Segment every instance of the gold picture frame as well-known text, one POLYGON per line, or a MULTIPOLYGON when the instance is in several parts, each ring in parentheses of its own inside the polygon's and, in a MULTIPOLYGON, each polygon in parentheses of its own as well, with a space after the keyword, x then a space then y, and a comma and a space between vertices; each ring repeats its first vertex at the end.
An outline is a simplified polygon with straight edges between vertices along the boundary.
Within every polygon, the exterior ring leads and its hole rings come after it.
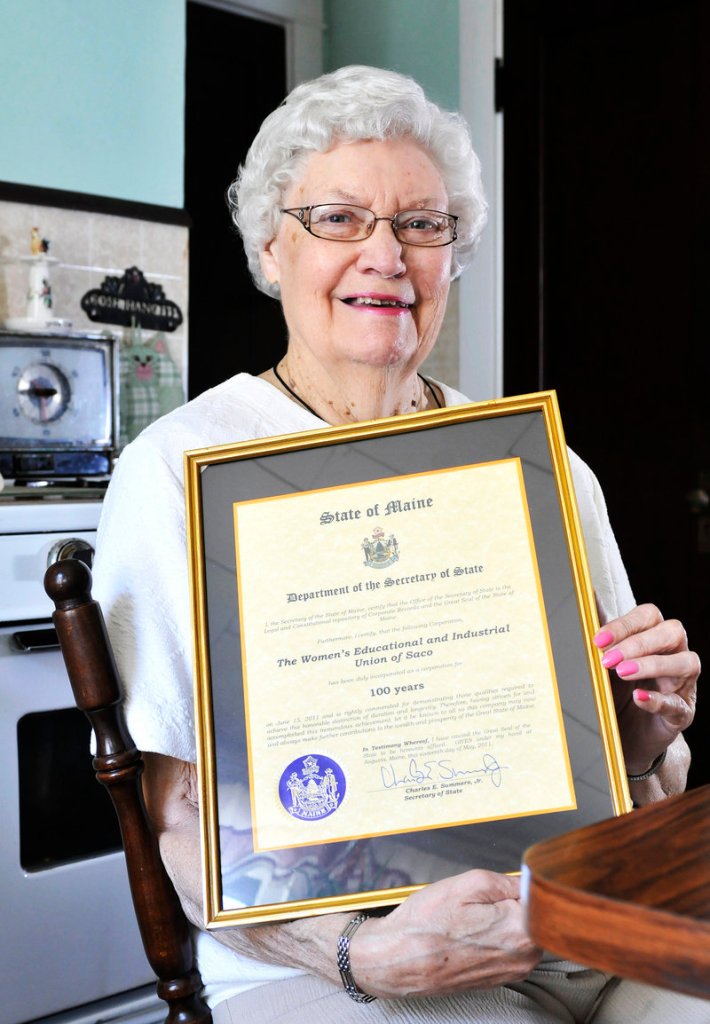
POLYGON ((471 867, 518 872, 523 849, 542 838, 631 809, 609 680, 591 640, 599 624, 555 392, 541 393, 191 451, 185 454, 188 545, 195 656, 195 692, 206 927, 211 928, 394 905, 423 885, 471 867))

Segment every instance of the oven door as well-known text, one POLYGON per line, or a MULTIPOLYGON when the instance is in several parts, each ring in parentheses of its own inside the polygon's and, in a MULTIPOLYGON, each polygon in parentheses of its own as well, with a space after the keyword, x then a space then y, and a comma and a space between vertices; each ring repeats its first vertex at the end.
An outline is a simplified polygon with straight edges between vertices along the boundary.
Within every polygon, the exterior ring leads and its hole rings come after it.
POLYGON ((17 1024, 127 992, 155 981, 144 954, 131 901, 126 870, 109 795, 95 782, 89 749, 88 723, 75 706, 59 649, 23 652, 12 635, 38 626, 0 628, 0 771, 4 782, 0 790, 0 902, 5 943, 0 965, 0 1024, 17 1024))

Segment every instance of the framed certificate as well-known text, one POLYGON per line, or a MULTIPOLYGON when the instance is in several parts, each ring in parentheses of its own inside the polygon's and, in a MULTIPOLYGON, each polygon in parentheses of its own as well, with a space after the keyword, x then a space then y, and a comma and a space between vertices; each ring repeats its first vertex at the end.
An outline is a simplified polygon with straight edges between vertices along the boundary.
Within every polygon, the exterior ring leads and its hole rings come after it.
POLYGON ((556 398, 544 393, 188 452, 185 457, 189 549, 195 644, 196 708, 206 920, 207 927, 278 920, 318 913, 393 905, 422 885, 474 867, 517 872, 524 848, 543 838, 626 811, 630 803, 607 675, 591 642, 597 626, 596 610, 556 398))

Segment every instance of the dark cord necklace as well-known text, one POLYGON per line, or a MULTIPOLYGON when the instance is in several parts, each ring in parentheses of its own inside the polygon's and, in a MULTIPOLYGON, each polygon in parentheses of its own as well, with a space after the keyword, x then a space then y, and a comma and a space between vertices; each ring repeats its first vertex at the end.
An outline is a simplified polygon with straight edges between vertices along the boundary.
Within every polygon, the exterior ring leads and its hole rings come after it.
POLYGON ((442 408, 442 404, 438 397, 436 392, 430 382, 424 377, 420 374, 417 375, 427 388, 431 394, 438 408, 442 408))
POLYGON ((288 393, 317 418, 322 419, 309 404, 304 401, 286 382, 279 373, 276 365, 273 366, 273 371, 276 377, 288 393))
MULTIPOLYGON (((308 411, 317 418, 321 419, 323 418, 289 386, 279 373, 276 365, 273 365, 273 371, 277 379, 288 393, 308 411)), ((442 404, 439 399, 434 389, 428 380, 420 374, 416 374, 424 384, 431 394, 438 408, 442 408, 442 404)))

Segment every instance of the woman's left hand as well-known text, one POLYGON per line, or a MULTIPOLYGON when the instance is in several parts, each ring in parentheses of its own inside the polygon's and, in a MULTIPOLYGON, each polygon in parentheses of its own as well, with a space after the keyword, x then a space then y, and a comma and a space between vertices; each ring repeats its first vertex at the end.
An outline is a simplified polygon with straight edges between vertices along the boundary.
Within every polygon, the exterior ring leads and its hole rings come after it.
POLYGON ((681 623, 676 620, 665 620, 656 606, 645 604, 636 607, 626 614, 607 623, 594 637, 594 643, 603 652, 602 663, 606 668, 615 670, 617 678, 613 684, 614 699, 626 764, 627 772, 632 775, 644 773, 658 756, 691 724, 695 712, 697 680, 700 672, 699 656, 688 648, 687 636, 681 623))

